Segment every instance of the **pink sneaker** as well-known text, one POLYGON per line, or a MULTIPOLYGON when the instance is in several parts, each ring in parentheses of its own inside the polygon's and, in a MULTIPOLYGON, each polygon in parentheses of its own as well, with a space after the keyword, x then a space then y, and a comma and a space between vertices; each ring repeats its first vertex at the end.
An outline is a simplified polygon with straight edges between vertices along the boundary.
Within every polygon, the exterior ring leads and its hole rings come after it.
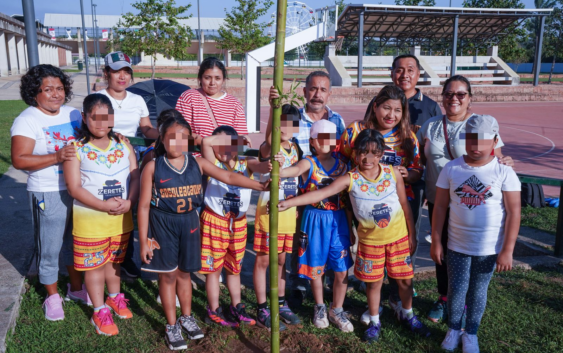
POLYGON ((62 306, 63 300, 58 293, 47 297, 43 304, 43 309, 45 314, 45 318, 50 321, 59 321, 64 319, 64 312, 62 306))
POLYGON ((71 291, 71 286, 69 282, 67 285, 67 293, 65 299, 65 301, 71 301, 80 302, 89 306, 93 306, 88 294, 86 288, 84 284, 82 284, 82 289, 78 291, 71 291))

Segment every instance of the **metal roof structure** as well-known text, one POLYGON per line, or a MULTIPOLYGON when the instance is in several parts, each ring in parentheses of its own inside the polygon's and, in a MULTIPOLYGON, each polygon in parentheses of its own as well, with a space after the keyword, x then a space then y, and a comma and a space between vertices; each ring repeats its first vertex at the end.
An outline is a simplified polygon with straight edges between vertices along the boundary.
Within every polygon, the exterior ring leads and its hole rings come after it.
POLYGON ((426 40, 441 41, 451 41, 453 36, 453 27, 454 19, 458 17, 458 38, 485 42, 504 33, 509 26, 520 23, 528 18, 549 16, 553 9, 503 9, 467 8, 410 6, 359 4, 351 4, 346 7, 338 20, 338 36, 357 37, 359 30, 359 17, 363 12, 363 36, 380 38, 383 44, 391 40, 402 42, 408 40, 412 43, 421 43, 426 40))
MULTIPOLYGON (((68 14, 46 13, 44 17, 44 25, 48 27, 82 28, 81 14, 68 14)), ((97 23, 97 27, 102 28, 114 28, 122 17, 121 15, 96 15, 97 23)), ((200 18, 201 26, 201 30, 218 30, 220 26, 224 24, 224 18, 200 18)), ((183 25, 188 25, 193 31, 198 29, 197 17, 192 17, 189 19, 182 19, 178 21, 183 25)), ((90 24, 92 23, 92 15, 84 15, 85 23, 90 24)))

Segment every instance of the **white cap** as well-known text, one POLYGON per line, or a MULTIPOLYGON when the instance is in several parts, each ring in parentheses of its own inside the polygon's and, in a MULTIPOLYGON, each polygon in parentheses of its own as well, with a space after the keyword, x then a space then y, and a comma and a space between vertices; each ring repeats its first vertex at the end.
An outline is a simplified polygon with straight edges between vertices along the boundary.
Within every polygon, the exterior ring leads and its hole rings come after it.
POLYGON ((310 137, 313 138, 317 138, 319 133, 323 133, 334 134, 334 135, 336 139, 337 128, 335 124, 327 120, 320 120, 312 124, 310 131, 310 137))
POLYGON ((106 55, 105 58, 105 66, 109 66, 112 70, 119 70, 125 67, 132 68, 131 65, 131 60, 127 55, 120 51, 116 51, 118 52, 112 52, 106 55))

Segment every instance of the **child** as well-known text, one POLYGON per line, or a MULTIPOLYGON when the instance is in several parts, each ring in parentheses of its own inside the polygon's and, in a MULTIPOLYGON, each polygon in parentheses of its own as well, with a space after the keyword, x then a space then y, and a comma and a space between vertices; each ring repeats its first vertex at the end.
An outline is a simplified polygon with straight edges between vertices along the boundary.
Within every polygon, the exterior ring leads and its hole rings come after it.
MULTIPOLYGON (((256 209, 255 236, 253 250, 257 252, 253 276, 253 280, 258 304, 257 315, 257 325, 270 329, 271 325, 270 311, 267 305, 266 290, 266 273, 269 263, 269 215, 267 210, 271 193, 267 191, 260 194, 256 209)), ((286 213, 280 215, 278 221, 278 274, 280 318, 288 324, 299 324, 300 320, 289 308, 285 299, 285 290, 286 276, 285 265, 286 253, 292 251, 293 243, 293 234, 296 228, 296 211, 294 207, 286 213)), ((297 163, 300 158, 298 145, 290 140, 298 131, 300 113, 297 108, 286 103, 282 108, 280 136, 281 141, 280 150, 284 158, 283 167, 288 167, 297 163)), ((280 201, 297 195, 298 182, 296 177, 280 178, 280 190, 278 196, 280 201)), ((270 158, 271 145, 272 120, 270 117, 267 128, 266 140, 260 147, 259 153, 263 160, 270 158)), ((286 330, 286 326, 280 321, 280 331, 286 330)), ((269 174, 263 174, 261 178, 265 180, 269 179, 269 174)))
MULTIPOLYGON (((157 149, 161 143, 160 135, 148 148, 144 151, 140 168, 141 174, 147 163, 154 159, 156 156, 155 149, 157 149)), ((167 120, 173 117, 173 110, 165 110, 160 113, 157 118, 156 122, 156 126, 157 132, 161 125, 167 120)))
POLYGON ((199 217, 196 210, 202 203, 203 199, 201 183, 203 173, 230 185, 235 185, 261 191, 268 187, 269 180, 262 184, 238 174, 218 168, 205 159, 193 156, 187 152, 194 145, 190 127, 178 111, 172 110, 166 113, 174 116, 162 124, 159 130, 161 142, 156 152, 157 158, 146 165, 141 178, 141 191, 138 211, 139 239, 141 246, 141 259, 144 264, 142 270, 159 273, 159 291, 167 322, 165 336, 169 349, 174 350, 187 349, 187 344, 180 331, 185 330, 190 339, 198 339, 203 337, 203 333, 191 315, 192 288, 190 273, 201 270, 201 239, 199 233, 199 217), (177 294, 180 302, 182 316, 176 321, 175 298, 177 294))
MULTIPOLYGON (((337 194, 309 205, 305 208, 301 225, 299 256, 299 277, 311 280, 311 286, 316 304, 314 310, 313 323, 318 328, 328 328, 329 320, 344 332, 353 332, 353 326, 342 308, 346 294, 348 279, 347 271, 353 264, 350 253, 350 232, 341 194, 337 194), (327 310, 323 300, 323 289, 322 276, 326 270, 334 270, 333 300, 326 318, 327 310)), ((306 193, 324 188, 331 184, 334 180, 348 172, 346 164, 334 156, 332 152, 336 146, 336 125, 328 120, 321 120, 313 123, 310 132, 310 143, 312 155, 306 157, 293 167, 286 168, 280 171, 280 177, 294 177, 301 176, 300 188, 306 193)), ((275 157, 281 164, 286 162, 282 151, 275 157)))
POLYGON ((120 141, 112 129, 114 116, 111 101, 106 96, 99 94, 91 94, 83 100, 83 121, 76 140, 77 152, 77 159, 66 161, 63 166, 65 179, 70 195, 74 198, 73 209, 74 267, 79 271, 85 271, 85 280, 86 288, 94 306, 94 313, 91 320, 98 334, 109 336, 118 335, 118 329, 113 320, 110 309, 121 319, 130 319, 133 315, 127 307, 128 301, 120 291, 120 270, 127 248, 128 240, 134 228, 131 209, 138 199, 139 175, 134 151, 129 143, 120 141), (104 284, 106 284, 109 294, 104 304, 104 284))
MULTIPOLYGON (((251 189, 229 185, 210 177, 207 186, 204 199, 205 208, 201 214, 200 223, 202 236, 201 273, 206 274, 206 290, 208 299, 207 322, 227 326, 237 326, 241 324, 255 325, 255 321, 246 313, 245 304, 241 302, 241 291, 240 276, 247 238, 247 224, 246 213, 250 204, 251 196, 251 189), (231 298, 231 303, 228 313, 232 320, 227 320, 219 303, 220 290, 219 285, 219 277, 224 266, 227 271, 226 281, 231 298)), ((202 144, 202 156, 219 168, 240 174, 251 179, 254 172, 269 173, 269 162, 260 163, 256 158, 239 158, 237 152, 244 144, 243 140, 232 126, 223 125, 215 129, 212 136, 204 138, 202 144)))
POLYGON ((521 208, 520 193, 521 183, 512 168, 499 163, 497 157, 491 154, 497 144, 499 127, 495 119, 486 115, 473 115, 466 123, 466 155, 455 159, 446 164, 438 178, 434 213, 431 252, 432 259, 438 264, 447 261, 449 286, 448 291, 448 330, 442 346, 445 350, 454 351, 462 340, 463 352, 479 352, 477 333, 487 301, 487 289, 496 265, 497 272, 508 271, 512 266, 512 256, 519 229, 521 208), (450 219, 448 229, 448 252, 446 261, 441 241, 441 234, 438 230, 443 228, 446 210, 450 206, 450 219), (465 333, 461 332, 461 318, 467 303, 465 333))
MULTIPOLYGON (((418 222, 421 204, 420 195, 416 198, 411 186, 420 180, 423 170, 421 166, 417 139, 415 134, 411 131, 408 101, 402 89, 392 85, 388 85, 381 90, 370 105, 366 120, 352 123, 343 134, 340 141, 339 152, 346 160, 350 160, 351 168, 355 167, 355 141, 359 133, 365 129, 373 129, 381 133, 384 137, 386 148, 380 162, 385 165, 397 167, 400 173, 398 175, 403 178, 407 197, 416 226, 418 222)), ((395 312, 396 316, 399 317, 401 306, 396 280, 389 278, 390 288, 389 304, 395 312)), ((362 323, 369 324, 369 314, 367 310, 362 316, 362 323)), ((414 267, 416 251, 411 260, 414 267)), ((415 232, 419 231, 417 226, 415 232)))
POLYGON ((410 256, 414 251, 416 246, 413 220, 406 196, 402 178, 395 177, 399 172, 397 167, 390 167, 379 163, 385 149, 383 136, 375 130, 366 129, 357 136, 355 144, 355 162, 358 167, 337 179, 329 186, 286 201, 281 201, 278 206, 280 211, 300 205, 315 203, 347 189, 354 214, 360 223, 357 230, 359 240, 354 272, 356 277, 367 284, 367 293, 370 322, 363 339, 372 343, 380 338, 381 325, 378 314, 382 281, 384 276, 384 266, 388 271, 388 276, 397 280, 402 306, 399 318, 404 325, 417 334, 428 336, 429 332, 412 311, 412 282, 413 272, 410 256))

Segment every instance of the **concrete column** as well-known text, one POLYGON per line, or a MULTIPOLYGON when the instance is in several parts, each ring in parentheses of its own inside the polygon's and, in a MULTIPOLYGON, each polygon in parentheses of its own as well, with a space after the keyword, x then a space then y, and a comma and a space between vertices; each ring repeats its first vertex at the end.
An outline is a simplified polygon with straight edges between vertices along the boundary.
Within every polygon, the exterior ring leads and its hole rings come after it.
POLYGON ((15 35, 11 33, 7 33, 6 36, 6 41, 8 49, 9 65, 10 71, 12 75, 16 75, 19 74, 18 60, 17 56, 16 41, 15 35))
POLYGON ((46 64, 44 52, 44 43, 40 42, 39 44, 38 42, 38 47, 39 63, 42 64, 46 64))
POLYGON ((357 63, 358 61, 357 76, 357 87, 362 88, 363 65, 364 45, 364 11, 361 11, 359 16, 358 39, 358 56, 357 63))
POLYGON ((487 48, 487 56, 499 57, 498 56, 498 46, 494 46, 487 48))
POLYGON ((24 45, 24 38, 23 36, 20 36, 16 37, 16 43, 19 71, 20 75, 26 72, 27 70, 26 55, 24 45))
POLYGON ((72 65, 72 54, 71 50, 66 50, 66 64, 67 66, 72 65))
POLYGON ((6 36, 4 32, 0 30, 0 76, 8 76, 9 71, 8 60, 8 54, 6 48, 6 36))
POLYGON ((84 60, 84 55, 82 39, 82 29, 79 27, 77 27, 77 36, 78 48, 79 60, 84 60))
POLYGON ((421 56, 421 47, 419 46, 415 46, 410 48, 410 54, 415 56, 417 57, 421 56))
POLYGON ((25 66, 28 70, 29 68, 29 61, 28 54, 27 39, 25 37, 23 38, 24 46, 23 44, 24 48, 25 64, 26 62, 25 66))
POLYGON ((204 34, 202 30, 200 33, 200 36, 198 44, 198 62, 201 63, 204 59, 204 34))
POLYGON ((231 66, 231 52, 232 51, 224 49, 226 53, 224 57, 225 57, 225 66, 227 67, 231 66))
POLYGON ((453 31, 452 48, 451 60, 450 73, 450 77, 454 76, 456 73, 456 61, 457 49, 458 29, 459 15, 456 15, 454 19, 454 27, 453 31))

